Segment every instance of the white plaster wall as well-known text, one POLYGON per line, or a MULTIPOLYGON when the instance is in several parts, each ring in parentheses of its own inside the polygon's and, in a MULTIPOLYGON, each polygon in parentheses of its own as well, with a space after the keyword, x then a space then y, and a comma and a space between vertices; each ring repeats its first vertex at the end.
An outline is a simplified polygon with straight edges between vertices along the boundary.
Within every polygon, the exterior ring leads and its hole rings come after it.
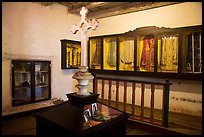
MULTIPOLYGON (((2 7, 2 82, 2 104, 3 110, 11 106, 11 85, 10 78, 11 75, 10 58, 44 58, 52 61, 52 72, 51 76, 52 92, 52 97, 59 97, 66 100, 65 94, 77 90, 74 86, 75 86, 77 82, 71 78, 76 70, 62 70, 60 66, 61 58, 61 46, 60 39, 80 40, 79 34, 73 35, 70 31, 72 25, 79 22, 80 17, 68 14, 66 7, 56 4, 47 7, 31 2, 8 2, 3 2, 2 7), (8 59, 5 57, 4 53, 9 53, 8 59)), ((140 27, 147 26, 168 27, 179 27, 197 25, 202 25, 202 2, 184 2, 184 3, 152 9, 111 17, 99 19, 99 27, 94 31, 90 30, 87 36, 93 36, 113 34, 123 33, 140 27)), ((192 114, 201 115, 202 110, 202 86, 202 82, 196 81, 182 81, 172 80, 173 84, 171 88, 170 99, 170 109, 178 112, 185 113, 187 112, 192 114), (191 102, 183 101, 179 100, 182 96, 187 98, 200 100, 201 102, 196 104, 191 102)), ((92 92, 92 86, 90 83, 90 89, 92 92)), ((87 16, 90 20, 91 17, 87 16)))
POLYGON ((11 80, 10 82, 11 74, 11 59, 23 58, 30 59, 42 59, 51 60, 51 86, 52 98, 59 97, 65 100, 66 96, 65 94, 69 92, 73 92, 73 87, 72 85, 76 83, 71 77, 75 71, 71 70, 61 70, 61 39, 80 40, 78 34, 74 35, 70 31, 72 25, 80 20, 80 17, 67 14, 67 10, 65 6, 63 6, 56 4, 46 7, 41 5, 37 3, 29 2, 3 2, 2 7, 2 108, 6 109, 11 106, 11 80), (9 53, 7 57, 5 57, 5 53, 9 53))
MULTIPOLYGON (((168 27, 172 27, 170 28, 189 26, 198 25, 202 25, 202 2, 186 2, 182 3, 168 6, 141 11, 117 16, 99 19, 99 26, 96 31, 90 32, 91 36, 105 35, 123 33, 141 27, 147 26, 168 27)), ((172 85, 170 89, 169 106, 170 111, 172 111, 198 116, 202 116, 202 81, 176 80, 172 79, 171 81, 172 85)), ((155 108, 161 108, 161 94, 155 91, 155 98, 157 98, 155 101, 155 108)), ((149 100, 145 100, 144 105, 149 106, 149 100)), ((139 106, 140 100, 138 96, 136 102, 139 106)), ((150 98, 150 94, 145 94, 145 98, 150 98)), ((131 97, 129 96, 126 102, 131 102, 131 97)), ((123 87, 120 87, 121 92, 123 92, 123 87)), ((112 91, 113 99, 114 97, 114 92, 112 91)), ((148 80, 153 80, 151 79, 145 79, 148 80)), ((113 89, 115 88, 113 85, 113 89)), ((120 100, 122 101, 122 97, 120 100)), ((107 95, 104 96, 107 97, 107 95)), ((108 89, 107 90, 108 93, 108 89)))
POLYGON ((157 8, 126 14, 110 17, 99 19, 98 18, 99 24, 99 28, 98 26, 97 31, 90 31, 90 35, 93 36, 112 34, 124 33, 137 28, 147 26, 168 27, 172 27, 172 28, 176 27, 180 27, 196 25, 201 25, 202 23, 202 2, 186 2, 178 4, 172 5, 171 5, 163 7, 157 8))

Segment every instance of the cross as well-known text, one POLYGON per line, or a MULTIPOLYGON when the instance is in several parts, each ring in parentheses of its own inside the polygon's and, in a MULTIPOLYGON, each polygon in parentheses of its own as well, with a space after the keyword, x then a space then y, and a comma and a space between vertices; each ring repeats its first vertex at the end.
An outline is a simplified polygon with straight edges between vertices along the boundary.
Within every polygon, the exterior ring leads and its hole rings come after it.
POLYGON ((88 11, 88 9, 84 6, 83 6, 80 11, 81 19, 78 25, 78 27, 75 23, 72 27, 71 31, 74 35, 75 34, 79 31, 81 34, 81 66, 87 66, 87 48, 86 37, 86 33, 87 33, 89 29, 95 30, 98 26, 98 24, 99 24, 97 20, 93 19, 89 20, 86 18, 88 11))

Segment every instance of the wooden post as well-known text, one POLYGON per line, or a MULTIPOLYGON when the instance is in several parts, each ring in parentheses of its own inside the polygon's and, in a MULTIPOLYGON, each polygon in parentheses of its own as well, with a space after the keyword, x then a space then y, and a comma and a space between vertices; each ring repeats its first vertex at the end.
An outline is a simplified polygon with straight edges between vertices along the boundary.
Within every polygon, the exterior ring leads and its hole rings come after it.
POLYGON ((168 116, 169 112, 169 94, 170 84, 168 78, 165 83, 164 92, 163 91, 164 95, 163 105, 164 107, 163 112, 163 116, 164 120, 163 121, 163 125, 164 127, 168 127, 168 118, 169 114, 168 116))

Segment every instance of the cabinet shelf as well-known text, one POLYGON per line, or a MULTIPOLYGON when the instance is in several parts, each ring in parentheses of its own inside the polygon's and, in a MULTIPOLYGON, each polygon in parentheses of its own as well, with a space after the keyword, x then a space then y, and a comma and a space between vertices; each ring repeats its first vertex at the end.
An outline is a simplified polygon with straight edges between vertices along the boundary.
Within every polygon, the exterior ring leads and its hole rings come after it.
POLYGON ((31 72, 29 71, 16 71, 13 73, 19 74, 17 73, 21 74, 25 74, 23 73, 28 74, 31 72))
POLYGON ((26 89, 27 88, 32 88, 29 86, 25 86, 27 87, 20 85, 22 86, 16 86, 13 88, 17 89, 22 88, 26 89))
POLYGON ((40 85, 35 85, 35 87, 48 87, 48 85, 47 84, 44 84, 40 85))
POLYGON ((48 73, 48 71, 35 71, 35 73, 40 73, 38 72, 43 73, 48 73))

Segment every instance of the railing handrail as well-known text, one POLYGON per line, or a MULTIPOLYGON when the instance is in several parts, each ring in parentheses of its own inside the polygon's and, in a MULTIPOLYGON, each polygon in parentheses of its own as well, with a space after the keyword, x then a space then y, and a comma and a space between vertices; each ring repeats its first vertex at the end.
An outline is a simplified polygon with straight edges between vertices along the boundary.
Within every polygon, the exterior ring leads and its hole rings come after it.
POLYGON ((120 81, 132 82, 141 83, 148 84, 163 85, 171 85, 173 84, 169 82, 169 79, 166 79, 165 82, 156 82, 141 80, 127 79, 124 77, 122 79, 122 76, 120 76, 113 78, 115 77, 110 78, 111 75, 101 76, 94 75, 94 78, 107 80, 120 81))

